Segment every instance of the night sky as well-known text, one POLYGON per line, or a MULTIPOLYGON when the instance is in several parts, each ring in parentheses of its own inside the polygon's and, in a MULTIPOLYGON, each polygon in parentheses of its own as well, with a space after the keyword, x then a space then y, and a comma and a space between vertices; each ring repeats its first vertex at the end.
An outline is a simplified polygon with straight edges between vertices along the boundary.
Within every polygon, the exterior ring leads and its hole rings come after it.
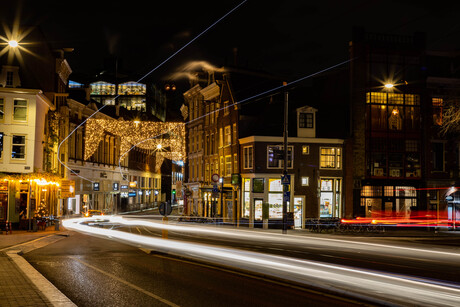
MULTIPOLYGON (((282 76, 291 81, 348 59, 348 45, 354 25, 364 26, 367 31, 394 34, 412 34, 416 31, 427 32, 428 48, 435 50, 452 50, 460 48, 460 1, 329 1, 248 1, 180 53, 152 75, 156 78, 163 78, 188 62, 205 60, 217 66, 234 63, 234 49, 237 48, 237 64, 265 70, 282 76)), ((139 75, 150 71, 177 50, 241 2, 232 0, 213 1, 89 1, 55 2, 35 1, 9 1, 9 8, 3 4, 0 14, 2 21, 11 24, 12 17, 18 17, 22 25, 39 24, 54 47, 72 47, 76 49, 67 58, 74 72, 94 74, 100 71, 105 57, 112 55, 122 60, 124 69, 139 75), (18 3, 22 3, 21 15, 17 13, 18 3)))

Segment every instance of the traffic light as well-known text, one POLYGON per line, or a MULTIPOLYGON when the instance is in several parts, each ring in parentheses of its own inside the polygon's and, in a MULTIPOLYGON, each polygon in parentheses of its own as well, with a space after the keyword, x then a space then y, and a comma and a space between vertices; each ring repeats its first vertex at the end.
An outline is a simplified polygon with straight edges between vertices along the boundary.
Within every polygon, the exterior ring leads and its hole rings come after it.
POLYGON ((173 195, 177 194, 176 193, 176 189, 173 189, 172 192, 173 195))

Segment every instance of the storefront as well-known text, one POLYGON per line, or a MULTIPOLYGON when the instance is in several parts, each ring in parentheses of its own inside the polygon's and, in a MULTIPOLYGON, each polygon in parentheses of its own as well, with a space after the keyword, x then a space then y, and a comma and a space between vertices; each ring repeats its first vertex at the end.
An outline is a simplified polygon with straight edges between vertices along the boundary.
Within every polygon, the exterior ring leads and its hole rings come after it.
POLYGON ((8 181, 0 181, 0 221, 4 221, 8 220, 8 181))
POLYGON ((342 178, 327 178, 323 177, 319 179, 320 193, 320 218, 338 218, 342 217, 342 200, 341 202, 342 178))
MULTIPOLYGON (((242 192, 241 220, 240 224, 248 223, 249 227, 254 227, 254 224, 262 224, 263 203, 268 203, 268 214, 269 220, 281 222, 283 217, 283 186, 281 182, 281 176, 265 176, 267 177, 247 178, 243 178, 242 192)), ((298 212, 302 212, 303 200, 299 200, 298 212)), ((287 201, 287 207, 289 212, 292 212, 291 201, 287 201)), ((301 224, 301 215, 298 220, 301 224)), ((293 181, 291 181, 291 186, 293 186, 293 181)))
POLYGON ((410 217, 411 209, 417 206, 417 189, 412 186, 403 186, 387 185, 385 186, 363 186, 361 192, 361 206, 366 211, 364 216, 369 217, 410 217))

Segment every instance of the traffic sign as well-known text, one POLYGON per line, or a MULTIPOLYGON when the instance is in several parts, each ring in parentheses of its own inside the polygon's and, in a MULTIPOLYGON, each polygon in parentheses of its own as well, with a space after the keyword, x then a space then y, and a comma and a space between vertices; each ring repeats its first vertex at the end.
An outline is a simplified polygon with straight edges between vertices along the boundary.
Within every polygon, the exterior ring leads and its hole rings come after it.
POLYGON ((218 182, 220 178, 219 174, 215 173, 211 176, 212 181, 214 182, 218 182))
POLYGON ((219 192, 219 190, 217 184, 214 184, 213 187, 212 192, 219 192))
POLYGON ((290 175, 288 174, 284 175, 281 176, 281 181, 282 185, 290 185, 290 175))
POLYGON ((170 215, 172 211, 172 207, 170 203, 166 202, 167 203, 163 202, 164 203, 161 203, 159 207, 159 211, 161 215, 166 216, 170 215))
POLYGON ((283 192, 283 201, 288 202, 290 201, 290 193, 288 190, 287 192, 283 192))

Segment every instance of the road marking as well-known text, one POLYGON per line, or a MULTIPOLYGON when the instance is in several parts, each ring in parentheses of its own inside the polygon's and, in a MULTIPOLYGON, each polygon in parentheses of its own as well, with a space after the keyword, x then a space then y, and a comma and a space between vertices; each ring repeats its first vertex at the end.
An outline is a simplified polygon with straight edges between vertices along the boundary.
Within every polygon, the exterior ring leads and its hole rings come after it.
POLYGON ((149 296, 170 306, 180 307, 177 305, 161 297, 150 292, 135 285, 116 276, 112 274, 102 270, 96 267, 77 258, 73 256, 68 257, 80 263, 101 273, 122 283, 132 288, 149 296))

